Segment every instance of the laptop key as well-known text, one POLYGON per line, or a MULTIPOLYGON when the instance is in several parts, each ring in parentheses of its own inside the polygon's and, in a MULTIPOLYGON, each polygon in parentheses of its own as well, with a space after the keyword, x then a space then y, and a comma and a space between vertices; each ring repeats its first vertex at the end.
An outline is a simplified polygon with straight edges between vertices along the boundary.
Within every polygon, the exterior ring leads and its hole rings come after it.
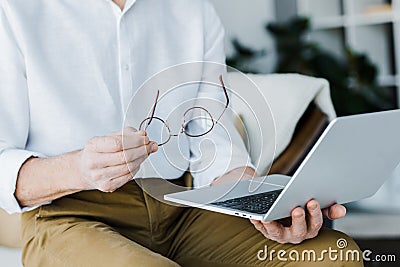
POLYGON ((279 190, 271 191, 263 193, 242 197, 237 198, 224 201, 216 202, 210 204, 210 205, 224 207, 243 211, 258 214, 266 214, 282 191, 282 189, 279 190))

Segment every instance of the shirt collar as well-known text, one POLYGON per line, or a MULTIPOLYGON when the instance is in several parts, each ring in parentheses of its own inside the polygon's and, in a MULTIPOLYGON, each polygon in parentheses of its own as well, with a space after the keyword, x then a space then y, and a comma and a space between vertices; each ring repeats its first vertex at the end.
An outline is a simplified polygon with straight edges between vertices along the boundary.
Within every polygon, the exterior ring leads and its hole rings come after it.
MULTIPOLYGON (((126 0, 126 2, 123 10, 121 11, 119 7, 115 7, 123 14, 126 13, 135 3, 138 0, 126 0)), ((105 0, 108 2, 112 2, 112 0, 105 0)), ((111 3, 111 4, 116 5, 115 3, 111 3)))
POLYGON ((124 13, 125 13, 134 5, 137 0, 127 0, 125 4, 125 6, 123 12, 124 13))

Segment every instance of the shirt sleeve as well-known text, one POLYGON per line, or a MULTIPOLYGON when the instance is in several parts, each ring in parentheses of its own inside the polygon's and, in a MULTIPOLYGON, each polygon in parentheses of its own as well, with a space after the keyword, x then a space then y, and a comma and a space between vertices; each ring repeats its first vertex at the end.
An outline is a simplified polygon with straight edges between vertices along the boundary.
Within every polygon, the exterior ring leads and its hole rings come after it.
MULTIPOLYGON (((203 137, 190 138, 190 170, 194 180, 194 187, 209 186, 214 179, 236 168, 247 166, 254 168, 252 164, 248 153, 241 137, 234 125, 234 119, 232 110, 228 109, 223 115, 218 123, 214 127, 212 131, 203 137)), ((214 8, 208 1, 204 1, 205 46, 203 76, 203 80, 211 81, 215 84, 219 83, 218 76, 226 74, 224 43, 224 29, 220 20, 214 8)), ((203 101, 207 105, 207 109, 214 110, 221 110, 226 103, 224 94, 222 89, 215 86, 211 86, 204 83, 200 86, 198 94, 198 99, 209 99, 221 108, 213 108, 209 106, 214 104, 209 101, 203 101)), ((221 112, 211 112, 214 119, 216 120, 221 112)))
POLYGON ((44 156, 42 154, 25 150, 28 137, 29 125, 29 105, 26 74, 24 60, 21 50, 17 42, 16 37, 12 30, 2 2, 0 2, 0 104, 0 207, 9 213, 14 213, 23 211, 14 196, 16 182, 20 168, 27 159, 33 156, 44 156))

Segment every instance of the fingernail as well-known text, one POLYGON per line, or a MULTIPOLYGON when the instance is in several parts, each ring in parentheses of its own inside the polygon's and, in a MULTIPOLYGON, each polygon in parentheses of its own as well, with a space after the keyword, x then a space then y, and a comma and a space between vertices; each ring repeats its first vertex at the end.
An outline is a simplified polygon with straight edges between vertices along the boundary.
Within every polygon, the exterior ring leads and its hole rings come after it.
POLYGON ((315 200, 310 200, 307 204, 307 209, 311 210, 315 210, 317 208, 317 204, 315 200))
POLYGON ((347 210, 345 206, 342 206, 342 211, 344 214, 345 216, 347 212, 347 210))
POLYGON ((301 218, 303 216, 303 212, 299 210, 298 210, 294 212, 293 216, 297 218, 301 218))
POLYGON ((155 143, 153 143, 152 146, 152 152, 156 152, 158 149, 158 145, 155 143))
POLYGON ((144 144, 147 145, 148 145, 150 141, 148 137, 146 135, 144 138, 144 144))

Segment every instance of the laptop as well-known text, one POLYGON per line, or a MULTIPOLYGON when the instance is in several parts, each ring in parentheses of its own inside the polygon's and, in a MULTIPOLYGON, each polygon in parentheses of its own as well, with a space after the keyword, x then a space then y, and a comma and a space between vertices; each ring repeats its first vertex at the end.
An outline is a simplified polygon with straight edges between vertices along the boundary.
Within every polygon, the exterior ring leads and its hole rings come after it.
POLYGON ((292 177, 281 175, 272 175, 226 184, 184 191, 165 195, 165 200, 189 206, 236 216, 258 220, 269 221, 289 217, 294 208, 300 206, 304 208, 306 203, 312 199, 318 200, 322 208, 328 207, 335 203, 343 204, 372 196, 393 173, 400 162, 400 110, 389 111, 342 117, 338 118, 331 122, 308 154, 292 177))

